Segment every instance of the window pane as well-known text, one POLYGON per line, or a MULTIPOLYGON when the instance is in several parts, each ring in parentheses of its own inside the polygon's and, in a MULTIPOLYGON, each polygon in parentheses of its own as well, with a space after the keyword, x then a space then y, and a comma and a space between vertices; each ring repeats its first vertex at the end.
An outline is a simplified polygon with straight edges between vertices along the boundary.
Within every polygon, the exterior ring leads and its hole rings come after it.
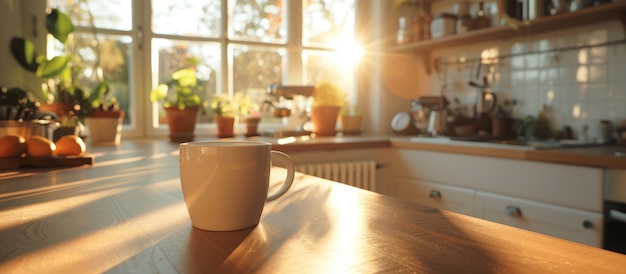
POLYGON ((128 36, 110 35, 98 35, 96 44, 92 34, 82 34, 73 36, 76 42, 76 50, 80 57, 80 66, 73 68, 78 69, 73 76, 74 81, 78 86, 87 88, 90 93, 100 81, 99 74, 108 83, 111 89, 110 98, 114 98, 120 104, 120 108, 125 111, 124 123, 127 124, 133 119, 132 114, 129 110, 132 95, 130 91, 131 84, 130 77, 131 65, 128 60, 132 60, 132 38, 128 36))
POLYGON ((315 45, 334 46, 338 40, 352 38, 354 33, 354 10, 355 0, 303 0, 303 44, 315 45))
POLYGON ((285 22, 285 8, 282 0, 230 0, 231 12, 229 36, 234 39, 269 42, 285 42, 287 35, 287 31, 285 22))
MULTIPOLYGON (((156 67, 152 70, 157 74, 153 74, 153 79, 156 81, 153 86, 170 81, 173 73, 180 69, 193 67, 196 71, 196 75, 199 81, 198 85, 202 86, 203 93, 199 96, 206 100, 210 99, 212 95, 218 93, 218 76, 220 72, 221 52, 219 43, 201 42, 192 42, 179 40, 159 39, 154 39, 152 49, 154 57, 152 63, 156 67), (190 58, 196 58, 200 61, 198 65, 191 65, 186 61, 190 58)), ((211 112, 201 113, 199 118, 199 122, 209 122, 213 119, 211 112)), ((159 123, 165 124, 166 122, 162 105, 158 105, 159 115, 159 123)))
POLYGON ((152 0, 152 27, 154 33, 175 35, 179 35, 203 37, 219 37, 220 35, 221 1, 211 0, 152 0))
MULTIPOLYGON (((232 83, 234 92, 244 92, 251 96, 252 101, 262 107, 263 101, 275 99, 266 97, 266 87, 274 83, 282 83, 283 65, 285 53, 285 49, 281 49, 266 47, 255 47, 239 45, 232 45, 232 83)), ((263 122, 280 122, 267 114, 269 113, 263 113, 263 122)))
POLYGON ((49 0, 50 8, 59 8, 59 10, 66 12, 76 26, 91 27, 90 20, 92 20, 91 16, 93 16, 93 25, 97 28, 101 28, 131 31, 132 25, 132 1, 124 0, 101 0, 79 1, 55 0, 49 0))
POLYGON ((337 53, 322 52, 316 51, 305 51, 303 54, 303 63, 305 74, 305 84, 314 85, 319 81, 326 80, 332 82, 344 91, 348 97, 352 97, 354 88, 353 68, 352 66, 341 61, 342 59, 337 56, 337 53))

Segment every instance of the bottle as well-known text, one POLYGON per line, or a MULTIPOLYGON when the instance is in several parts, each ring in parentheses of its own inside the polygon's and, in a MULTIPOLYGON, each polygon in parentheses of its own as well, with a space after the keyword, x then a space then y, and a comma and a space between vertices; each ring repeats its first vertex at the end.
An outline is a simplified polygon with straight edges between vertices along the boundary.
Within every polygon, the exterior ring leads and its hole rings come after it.
POLYGON ((457 15, 456 29, 456 33, 459 34, 465 33, 470 30, 470 26, 472 22, 472 19, 469 12, 469 6, 470 2, 460 2, 456 4, 458 8, 457 15))
POLYGON ((484 2, 481 1, 479 4, 479 9, 476 16, 472 21, 471 28, 473 30, 479 29, 486 28, 490 27, 491 23, 491 21, 488 17, 484 8, 484 2))
POLYGON ((458 17, 456 24, 456 32, 457 34, 461 34, 465 33, 469 31, 471 26, 472 20, 471 16, 468 14, 463 14, 458 17))
POLYGON ((399 20, 399 24, 396 39, 396 41, 398 45, 402 45, 407 43, 410 41, 410 37, 407 25, 407 18, 405 17, 400 17, 399 20))

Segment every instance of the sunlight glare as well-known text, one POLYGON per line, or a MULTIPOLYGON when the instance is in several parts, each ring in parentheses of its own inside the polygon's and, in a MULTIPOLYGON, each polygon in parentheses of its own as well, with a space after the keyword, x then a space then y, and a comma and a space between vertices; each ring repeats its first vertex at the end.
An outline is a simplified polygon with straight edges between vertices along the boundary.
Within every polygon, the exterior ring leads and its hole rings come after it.
POLYGON ((326 205, 326 211, 334 211, 336 207, 343 209, 334 213, 340 214, 336 218, 336 230, 332 231, 332 237, 329 238, 328 246, 329 250, 336 251, 333 255, 337 260, 343 263, 339 265, 328 265, 324 268, 344 272, 343 266, 356 265, 360 262, 358 257, 353 254, 358 254, 363 248, 364 243, 362 238, 363 232, 367 225, 363 218, 361 210, 362 210, 358 195, 352 189, 342 188, 337 194, 340 199, 331 199, 332 202, 326 205))
POLYGON ((91 232, 32 252, 26 255, 13 258, 4 262, 0 266, 0 271, 17 267, 25 268, 28 264, 30 270, 42 265, 27 259, 40 257, 47 258, 59 258, 46 265, 46 269, 38 269, 43 272, 74 273, 80 269, 97 269, 97 272, 104 272, 148 249, 154 248, 155 244, 174 233, 176 228, 188 222, 187 214, 181 214, 185 209, 184 201, 181 201, 146 213, 131 220, 91 232), (107 260, 93 259, 99 257, 107 257, 107 260))
POLYGON ((277 140, 277 143, 281 145, 292 143, 296 141, 296 138, 294 137, 284 137, 286 138, 281 138, 277 140))
POLYGON ((580 118, 581 114, 581 106, 577 104, 577 105, 574 106, 572 110, 572 116, 575 118, 580 118))
POLYGON ((589 76, 588 68, 585 66, 579 66, 577 70, 576 76, 576 80, 579 82, 583 83, 588 82, 588 74, 589 76))
POLYGON ((363 54, 363 49, 361 45, 356 40, 352 39, 342 39, 337 43, 338 47, 337 54, 336 52, 337 59, 340 65, 350 67, 357 64, 360 60, 363 54))

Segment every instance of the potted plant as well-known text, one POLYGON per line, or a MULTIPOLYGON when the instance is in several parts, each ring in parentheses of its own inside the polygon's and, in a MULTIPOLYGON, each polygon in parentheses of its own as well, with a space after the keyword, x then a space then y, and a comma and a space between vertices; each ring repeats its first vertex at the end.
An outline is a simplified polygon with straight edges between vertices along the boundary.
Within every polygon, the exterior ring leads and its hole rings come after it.
POLYGON ((476 125, 476 121, 472 117, 471 111, 470 107, 466 104, 461 103, 459 98, 455 97, 450 105, 446 109, 446 131, 447 135, 452 136, 470 136, 476 134, 477 130, 476 125))
MULTIPOLYGON (((64 13, 57 9, 53 9, 46 16, 46 27, 48 32, 58 41, 64 45, 63 52, 65 54, 55 56, 49 59, 44 55, 40 55, 35 51, 35 47, 33 42, 20 37, 12 37, 10 44, 10 50, 12 55, 19 64, 26 70, 45 80, 42 90, 38 97, 43 102, 40 106, 39 110, 53 112, 59 117, 73 111, 75 115, 82 117, 85 112, 80 108, 89 103, 89 92, 76 84, 76 75, 83 70, 82 66, 77 65, 81 59, 73 42, 72 34, 74 30, 74 26, 69 17, 64 13)), ((106 83, 101 78, 96 89, 108 88, 106 83)))
POLYGON ((201 94, 203 87, 198 84, 199 80, 196 75, 195 65, 200 61, 196 58, 189 58, 187 61, 190 66, 178 70, 173 73, 171 79, 166 83, 159 84, 158 87, 151 92, 151 101, 156 102, 161 102, 164 109, 168 125, 170 132, 169 136, 171 142, 185 142, 195 140, 195 128, 198 111, 201 110, 205 101, 202 99, 201 94))
POLYGON ((344 93, 335 85, 328 81, 321 81, 316 84, 312 93, 313 103, 311 110, 311 120, 313 127, 312 132, 319 136, 334 136, 336 133, 336 124, 339 113, 344 103, 344 93))
POLYGON ((92 104, 97 105, 90 113, 86 120, 89 132, 89 138, 91 146, 118 146, 121 141, 121 135, 124 116, 124 111, 120 109, 119 104, 113 97, 110 102, 96 101, 92 104))
MULTIPOLYGON (((217 136, 219 138, 227 138, 234 137, 236 125, 240 117, 248 115, 255 109, 256 105, 252 103, 250 97, 242 92, 236 92, 232 98, 225 94, 216 95, 212 100, 210 106, 215 115, 215 123, 216 121, 218 131, 217 136)), ((255 123, 255 119, 251 119, 251 123, 255 123)))
POLYGON ((513 138, 516 134, 514 128, 515 121, 512 116, 513 108, 517 103, 516 99, 509 100, 507 99, 498 105, 495 112, 492 117, 492 135, 503 138, 513 138))
POLYGON ((348 105, 343 107, 340 114, 341 120, 342 133, 345 135, 357 135, 361 133, 362 115, 360 110, 357 105, 348 105))

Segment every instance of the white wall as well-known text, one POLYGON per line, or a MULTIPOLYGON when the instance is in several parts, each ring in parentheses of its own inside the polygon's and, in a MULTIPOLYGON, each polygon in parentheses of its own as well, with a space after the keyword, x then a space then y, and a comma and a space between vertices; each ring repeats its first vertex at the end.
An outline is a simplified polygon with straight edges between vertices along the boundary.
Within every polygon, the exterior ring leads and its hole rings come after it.
POLYGON ((0 86, 13 87, 20 87, 29 90, 34 90, 41 89, 41 83, 43 82, 32 73, 28 72, 21 68, 10 53, 10 41, 12 37, 17 36, 30 40, 35 43, 37 48, 44 48, 47 32, 45 28, 45 15, 40 10, 45 10, 46 4, 46 0, 29 0, 27 6, 18 0, 6 0, 0 2, 0 25, 2 29, 0 33, 0 60, 4 61, 0 69, 0 86), (37 24, 32 27, 35 20, 37 24), (29 26, 28 28, 23 26, 29 26))
MULTIPOLYGON (((522 118, 528 115, 537 116, 544 106, 548 106, 553 131, 560 130, 566 125, 572 128, 576 137, 579 136, 584 125, 589 126, 589 139, 598 138, 600 120, 610 120, 614 127, 626 122, 626 78, 623 73, 626 69, 626 43, 603 47, 587 48, 576 50, 559 51, 559 49, 581 45, 586 45, 625 40, 624 29, 618 20, 565 30, 536 34, 522 34, 507 40, 487 40, 481 43, 438 49, 431 52, 431 63, 422 63, 427 66, 437 59, 456 61, 461 59, 476 60, 486 51, 496 52, 498 56, 520 55, 516 57, 499 59, 493 66, 483 64, 480 74, 494 77, 493 90, 501 100, 515 98, 519 102, 514 108, 514 118, 522 118), (523 54, 529 52, 545 52, 533 54, 523 54)), ((427 76, 429 83, 420 85, 427 95, 443 95, 451 99, 455 97, 469 105, 475 105, 477 95, 479 90, 468 85, 469 80, 481 81, 475 77, 478 63, 467 62, 463 64, 443 66, 440 73, 434 72, 427 76)), ((397 14, 389 14, 387 23, 392 29, 391 34, 397 29, 397 14)), ((394 105, 397 111, 408 110, 408 102, 394 105)), ((433 7, 437 13, 447 9, 442 6, 433 7)), ((421 76, 420 71, 413 71, 414 78, 421 76)), ((383 83, 380 90, 390 93, 383 83)), ((492 20, 492 24, 498 24, 497 20, 492 20)), ((416 84, 408 81, 405 85, 416 84)), ((474 5, 470 12, 475 13, 474 5)))
MULTIPOLYGON (((626 78, 623 73, 626 69, 626 44, 562 51, 558 49, 580 45, 589 45, 624 39, 624 32, 620 23, 615 21, 568 30, 558 31, 531 36, 524 36, 502 41, 493 41, 480 44, 444 49, 434 52, 433 58, 457 59, 461 57, 476 58, 485 50, 495 50, 501 55, 516 54, 537 51, 546 53, 528 54, 500 60, 492 66, 492 72, 488 71, 489 65, 484 65, 480 75, 495 76, 494 89, 500 100, 507 98, 515 98, 519 103, 514 109, 515 117, 520 118, 526 115, 537 115, 544 105, 552 108, 552 129, 560 129, 566 125, 571 126, 575 134, 580 133, 583 125, 589 125, 589 138, 598 137, 599 121, 606 118, 616 124, 626 119, 626 78)), ((448 65, 440 75, 431 75, 433 82, 443 79, 447 86, 446 95, 462 98, 465 102, 473 102, 478 90, 465 84, 471 79, 475 81, 476 64, 468 65, 448 65)))

